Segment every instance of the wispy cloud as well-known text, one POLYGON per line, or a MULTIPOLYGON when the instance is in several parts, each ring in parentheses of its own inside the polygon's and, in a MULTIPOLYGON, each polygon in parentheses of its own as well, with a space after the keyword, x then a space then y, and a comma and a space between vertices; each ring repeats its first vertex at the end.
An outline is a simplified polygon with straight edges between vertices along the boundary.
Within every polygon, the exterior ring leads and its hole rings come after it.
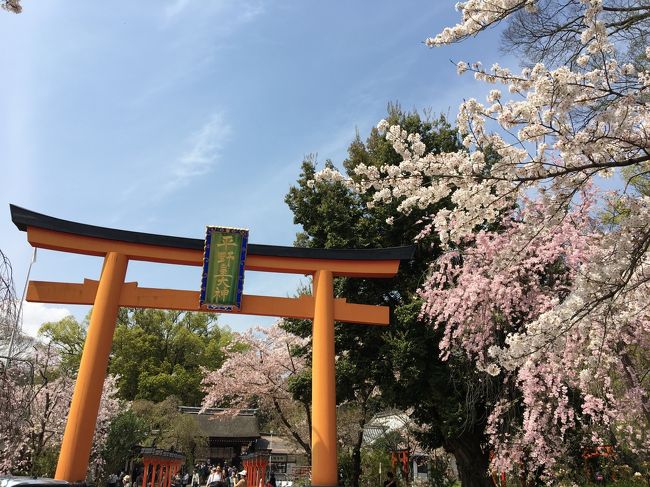
POLYGON ((228 18, 229 22, 242 23, 250 21, 265 11, 261 0, 212 0, 208 2, 195 0, 173 0, 165 5, 162 12, 165 24, 175 21, 180 18, 185 14, 193 10, 201 10, 201 17, 207 17, 217 15, 228 18))
POLYGON ((251 21, 255 18, 260 15, 264 12, 264 5, 260 2, 248 2, 243 4, 243 8, 241 8, 241 14, 239 20, 242 22, 246 22, 251 21))
POLYGON ((170 19, 175 17, 185 10, 191 0, 174 0, 174 1, 166 5, 163 12, 166 19, 170 19))
POLYGON ((190 137, 188 143, 189 147, 170 168, 170 176, 162 191, 167 194, 188 184, 192 179, 209 173, 218 161, 224 146, 232 132, 230 125, 226 122, 223 113, 216 113, 197 131, 190 137))

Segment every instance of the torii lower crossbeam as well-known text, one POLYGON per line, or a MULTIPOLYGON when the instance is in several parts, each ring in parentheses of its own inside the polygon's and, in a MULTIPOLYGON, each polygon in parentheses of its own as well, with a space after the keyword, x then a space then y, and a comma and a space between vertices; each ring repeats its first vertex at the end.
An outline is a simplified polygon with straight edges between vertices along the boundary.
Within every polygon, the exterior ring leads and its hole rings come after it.
MULTIPOLYGON (((118 305, 124 307, 166 309, 200 312, 205 311, 199 307, 199 291, 141 288, 135 282, 122 284, 118 305)), ((27 290, 27 301, 33 302, 80 305, 93 305, 100 281, 85 279, 82 284, 38 281, 30 281, 27 290)), ((243 295, 241 309, 238 314, 269 316, 303 319, 314 319, 315 297, 305 295, 295 298, 289 298, 269 296, 243 295)), ((389 325, 389 308, 381 306, 365 305, 348 303, 346 299, 334 299, 334 320, 342 322, 377 325, 389 325)))

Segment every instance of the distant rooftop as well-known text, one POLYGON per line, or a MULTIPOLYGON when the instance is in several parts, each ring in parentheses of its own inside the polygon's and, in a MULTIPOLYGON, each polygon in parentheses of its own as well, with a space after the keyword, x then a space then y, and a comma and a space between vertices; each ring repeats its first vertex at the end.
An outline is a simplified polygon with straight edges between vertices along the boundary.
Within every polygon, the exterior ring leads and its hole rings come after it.
POLYGON ((256 414, 256 409, 248 409, 240 411, 236 411, 222 408, 209 408, 202 412, 200 407, 194 407, 182 406, 178 408, 182 413, 196 415, 197 422, 203 436, 211 438, 234 439, 242 439, 252 440, 260 437, 258 421, 256 414))
POLYGON ((300 454, 305 454, 305 451, 289 438, 283 436, 271 435, 267 433, 262 433, 260 438, 256 443, 256 448, 271 449, 273 454, 287 454, 291 455, 300 454))
MULTIPOLYGON (((227 414, 231 413, 232 409, 226 408, 206 408, 203 412, 201 407, 184 406, 180 406, 179 409, 180 412, 190 414, 205 414, 210 415, 227 414)), ((236 410, 236 415, 254 415, 257 413, 257 409, 251 408, 249 409, 242 409, 236 410)))

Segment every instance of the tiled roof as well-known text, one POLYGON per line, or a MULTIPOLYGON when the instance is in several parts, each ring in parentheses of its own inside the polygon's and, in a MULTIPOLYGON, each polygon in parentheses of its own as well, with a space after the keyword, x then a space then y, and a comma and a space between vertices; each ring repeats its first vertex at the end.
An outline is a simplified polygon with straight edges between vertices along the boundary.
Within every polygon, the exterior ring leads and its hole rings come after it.
POLYGON ((183 407, 180 411, 189 414, 195 414, 199 428, 205 437, 228 438, 243 438, 252 439, 260 437, 258 421, 257 417, 252 413, 234 414, 221 410, 217 413, 212 410, 208 410, 202 414, 198 413, 199 408, 187 408, 183 407))

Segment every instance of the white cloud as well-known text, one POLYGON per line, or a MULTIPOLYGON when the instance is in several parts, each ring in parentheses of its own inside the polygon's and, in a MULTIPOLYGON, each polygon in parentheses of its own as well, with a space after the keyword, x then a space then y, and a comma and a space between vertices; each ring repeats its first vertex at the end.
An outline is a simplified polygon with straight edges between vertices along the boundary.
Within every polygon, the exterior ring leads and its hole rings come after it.
POLYGON ((58 321, 67 316, 74 314, 66 308, 49 305, 41 303, 24 302, 22 311, 23 319, 22 332, 30 336, 35 337, 41 325, 47 322, 58 321))
POLYGON ((170 176, 161 193, 168 193, 186 185, 194 178, 209 173, 219 159, 223 148, 230 136, 232 131, 230 126, 225 120, 222 113, 215 114, 196 132, 189 138, 189 148, 171 168, 170 176))
POLYGON ((241 14, 239 20, 243 23, 251 21, 264 12, 264 7, 262 3, 257 3, 251 2, 249 3, 244 3, 241 9, 241 14))

